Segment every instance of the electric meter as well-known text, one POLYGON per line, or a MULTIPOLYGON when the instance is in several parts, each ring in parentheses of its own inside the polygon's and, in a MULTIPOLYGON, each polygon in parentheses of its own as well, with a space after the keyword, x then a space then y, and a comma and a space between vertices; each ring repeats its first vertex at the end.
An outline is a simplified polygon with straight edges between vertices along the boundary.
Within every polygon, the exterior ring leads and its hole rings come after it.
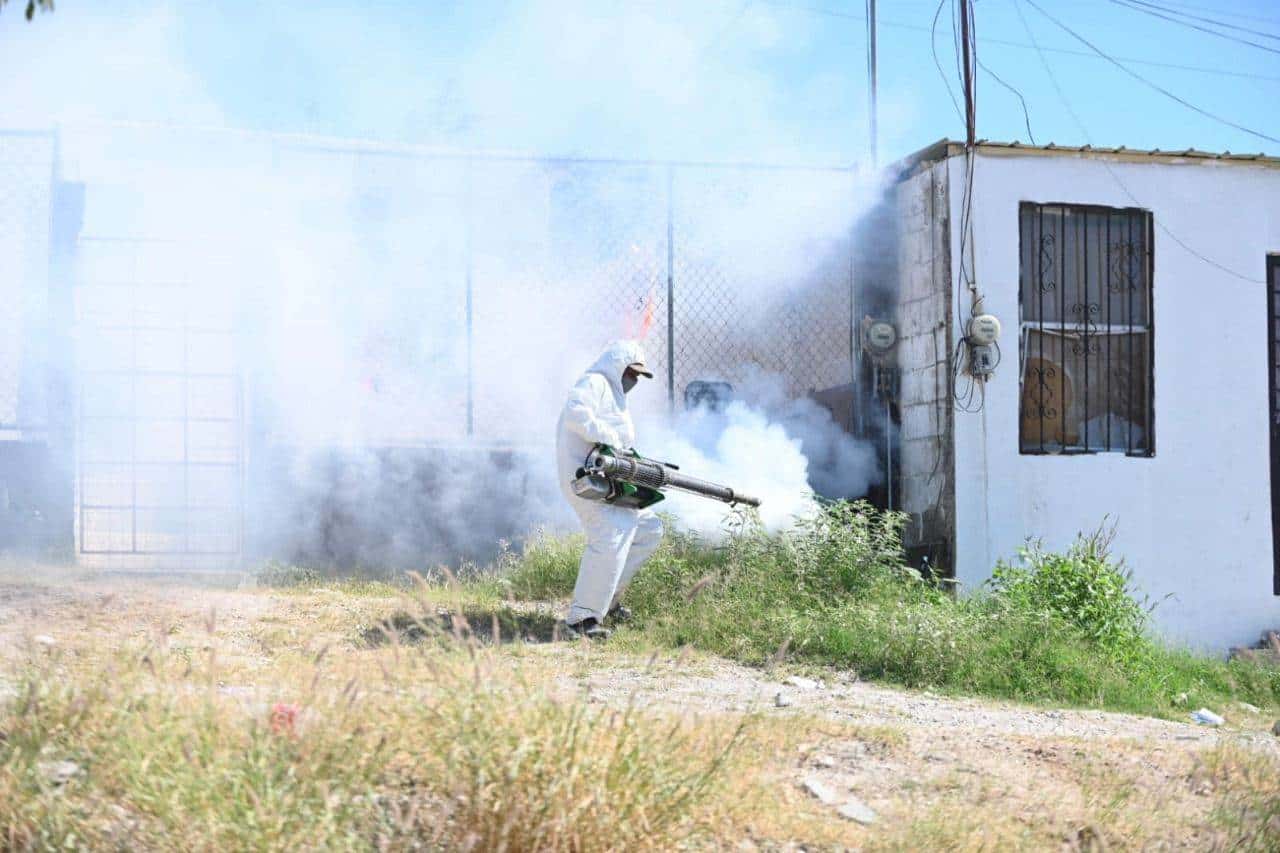
POLYGON ((975 346, 990 346, 998 340, 1001 332, 1001 324, 995 316, 990 314, 980 314, 971 318, 967 335, 969 343, 975 346))
POLYGON ((892 324, 884 321, 874 321, 867 330, 866 339, 868 348, 874 351, 882 353, 887 351, 895 345, 897 337, 896 330, 892 324))

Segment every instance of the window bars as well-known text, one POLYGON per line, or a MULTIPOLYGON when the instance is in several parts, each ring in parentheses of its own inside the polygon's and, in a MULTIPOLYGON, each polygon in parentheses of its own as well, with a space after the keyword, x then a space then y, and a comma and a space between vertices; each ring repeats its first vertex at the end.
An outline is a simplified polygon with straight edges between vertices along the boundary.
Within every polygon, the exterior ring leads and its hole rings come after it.
POLYGON ((1023 202, 1020 206, 1020 451, 1025 454, 1122 452, 1133 457, 1154 455, 1153 417, 1152 222, 1150 213, 1139 209, 1023 202))

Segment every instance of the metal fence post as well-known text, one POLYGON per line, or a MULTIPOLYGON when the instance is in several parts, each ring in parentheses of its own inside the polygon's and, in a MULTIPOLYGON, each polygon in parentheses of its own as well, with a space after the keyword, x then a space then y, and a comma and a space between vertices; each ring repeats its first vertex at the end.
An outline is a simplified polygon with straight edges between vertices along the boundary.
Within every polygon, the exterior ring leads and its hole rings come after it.
POLYGON ((667 214, 666 218, 667 232, 667 363, 669 410, 674 413, 675 401, 675 350, 674 346, 675 336, 674 313, 674 220, 673 216, 674 200, 674 167, 669 165, 667 169, 667 214))
POLYGON ((472 160, 466 160, 464 189, 465 195, 465 270, 464 274, 465 286, 466 366, 466 435, 471 438, 474 434, 474 397, 473 336, 473 269, 474 189, 472 160))

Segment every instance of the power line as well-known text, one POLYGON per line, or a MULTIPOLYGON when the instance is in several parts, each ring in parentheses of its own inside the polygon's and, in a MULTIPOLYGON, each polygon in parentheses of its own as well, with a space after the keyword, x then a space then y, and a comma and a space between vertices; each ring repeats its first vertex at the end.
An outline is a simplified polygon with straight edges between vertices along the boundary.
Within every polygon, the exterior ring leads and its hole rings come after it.
POLYGON ((1245 27, 1216 19, 1195 15, 1145 0, 1128 0, 1128 4, 1145 7, 1155 10, 1163 11, 1176 16, 1198 21, 1222 28, 1234 30, 1261 37, 1280 40, 1280 35, 1261 31, 1250 27, 1245 27))
POLYGON ((1280 24, 1280 18, 1255 15, 1239 12, 1235 12, 1225 9, 1181 2, 1172 2, 1172 0, 1166 0, 1164 5, 1207 12, 1211 12, 1228 17, 1246 20, 1253 20, 1280 24))
POLYGON ((958 3, 965 0, 953 0, 951 7, 953 46, 953 56, 955 63, 956 77, 958 84, 961 88, 962 98, 965 104, 966 115, 965 120, 967 128, 969 106, 968 89, 964 84, 964 70, 962 66, 962 56, 964 52, 964 48, 961 43, 960 31, 958 17, 958 3))
POLYGON ((1057 26, 1088 47, 1098 55, 1143 84, 1195 112, 1220 123, 1264 140, 1280 144, 1280 138, 1249 128, 1206 110, 1190 102, 1139 74, 1103 51, 1046 11, 1034 0, 1025 1, 1057 26))
MULTIPOLYGON (((1072 106, 1037 41, 1023 13, 1020 0, 1013 0, 1014 7, 1030 41, 1035 45, 1042 65, 1064 107, 1089 145, 1094 145, 1087 128, 1072 106)), ((1159 218, 1153 216, 1153 220, 1162 232, 1190 254, 1207 264, 1238 279, 1252 283, 1265 284, 1265 281, 1238 272, 1202 254, 1191 247, 1170 230, 1159 218)), ((1134 205, 1140 208, 1146 207, 1132 192, 1105 158, 1098 160, 1134 205)), ((1034 6, 1033 0, 1026 0, 1034 6)))
MULTIPOLYGON (((1189 71, 1199 73, 1276 82, 1280 82, 1280 76, 1259 74, 1212 67, 1198 66, 1131 57, 1116 57, 1132 64, 1189 71)), ((1097 55, 1084 51, 1055 47, 1041 47, 1042 52, 1098 59, 1097 55)), ((1033 50, 1033 46, 1027 43, 995 38, 982 39, 987 43, 1033 50)), ((925 28, 919 26, 883 21, 881 25, 920 31, 925 28)))
POLYGON ((964 118, 948 78, 942 68, 936 47, 936 28, 941 11, 947 0, 940 0, 935 14, 930 32, 930 39, 931 49, 934 61, 958 117, 963 122, 964 118))
POLYGON ((736 11, 715 34, 693 52, 693 65, 698 65, 712 54, 750 8, 754 0, 744 0, 736 11))
POLYGON ((1122 0, 1111 0, 1112 4, 1161 19, 1233 42, 1253 47, 1271 53, 1280 54, 1280 50, 1229 34, 1163 14, 1151 8, 1147 8, 1122 0))
POLYGON ((961 208, 960 235, 957 287, 966 286, 971 294, 967 320, 959 299, 956 305, 961 337, 958 343, 958 353, 953 362, 952 391, 955 406, 962 412, 979 413, 985 407, 985 384, 969 371, 967 389, 962 398, 959 390, 960 354, 969 352, 965 347, 969 324, 982 299, 977 287, 976 260, 974 256, 973 213, 972 208, 975 191, 976 155, 975 151, 977 95, 977 64, 979 60, 977 45, 976 23, 973 12, 973 0, 957 0, 952 12, 958 12, 961 44, 962 64, 960 75, 963 87, 966 110, 965 176, 961 208), (975 387, 979 393, 979 400, 974 404, 975 387))
POLYGON ((1031 128, 1027 103, 1022 93, 1016 88, 1004 80, 979 59, 976 64, 997 82, 1016 96, 1020 102, 1026 128, 1030 141, 1033 145, 1037 144, 1031 128))
MULTIPOLYGON (((1274 82, 1280 82, 1280 76, 1253 73, 1229 69, 1192 65, 1132 57, 1119 56, 1118 59, 1131 64, 1174 69, 1214 75, 1274 82)), ((757 0, 759 2, 779 8, 849 20, 862 21, 864 17, 818 6, 793 4, 782 0, 757 0)), ((918 32, 931 32, 937 26, 932 27, 878 18, 879 26, 918 32)), ((1087 51, 1056 47, 1039 47, 1042 52, 1098 59, 1096 55, 1087 51)), ((981 38, 980 42, 992 45, 1000 45, 1036 51, 1034 46, 1025 42, 996 38, 981 38)))

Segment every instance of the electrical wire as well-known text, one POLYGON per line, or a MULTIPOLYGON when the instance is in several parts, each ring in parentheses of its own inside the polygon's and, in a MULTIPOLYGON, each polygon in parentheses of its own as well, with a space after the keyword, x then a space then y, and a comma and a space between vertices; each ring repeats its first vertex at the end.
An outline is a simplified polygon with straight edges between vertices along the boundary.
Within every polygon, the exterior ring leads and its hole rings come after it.
POLYGON ((979 60, 977 65, 997 82, 1015 95, 1018 99, 1020 103, 1028 136, 1030 141, 1033 145, 1037 145, 1031 126, 1029 115, 1029 110, 1025 98, 1019 90, 1007 82, 993 71, 984 63, 979 60))
POLYGON ((958 117, 964 123, 964 119, 957 100, 946 75, 942 68, 936 47, 936 30, 941 11, 947 0, 939 0, 930 31, 930 43, 934 62, 958 117))
MULTIPOLYGON (((1043 67, 1065 109, 1088 144, 1093 145, 1093 140, 1085 125, 1067 97, 1043 52, 1039 50, 1037 41, 1026 19, 1021 6, 1022 0, 1013 0, 1014 7, 1029 39, 1035 44, 1043 67)), ((1205 263, 1240 280, 1252 283, 1265 284, 1265 280, 1243 274, 1212 259, 1195 250, 1170 230, 1160 219, 1153 217, 1156 225, 1168 237, 1190 254, 1205 263)), ((1099 160, 1116 183, 1128 198, 1139 208, 1145 208, 1141 201, 1136 197, 1105 158, 1099 160)), ((1025 0, 1033 5, 1033 0, 1025 0)))
POLYGON ((1209 7, 1192 3, 1176 2, 1172 0, 1165 0, 1165 6, 1208 12, 1213 12, 1223 16, 1246 20, 1253 20, 1271 23, 1280 24, 1280 18, 1255 15, 1214 7, 1209 7))
POLYGON ((1280 144, 1280 138, 1252 129, 1210 112, 1190 102, 1139 74, 1106 53, 1045 10, 1034 0, 1026 0, 1026 2, 1060 28, 1128 75, 1195 112, 1220 123, 1264 140, 1280 144))
POLYGON ((1127 0, 1128 4, 1146 7, 1166 12, 1170 14, 1210 24, 1222 28, 1230 29, 1269 39, 1280 40, 1280 35, 1234 24, 1216 19, 1203 17, 1171 8, 1167 6, 1145 0, 1127 0))
MULTIPOLYGON (((957 294, 966 287, 970 295, 968 314, 966 318, 963 304, 957 299, 956 316, 960 332, 952 362, 951 386, 954 407, 959 411, 972 414, 980 412, 985 404, 985 379, 974 375, 969 364, 971 356, 968 333, 975 311, 984 299, 977 290, 976 271, 969 262, 969 254, 972 250, 972 210, 976 173, 976 152, 968 143, 968 117, 972 116, 976 127, 977 97, 976 67, 981 63, 977 50, 976 28, 972 13, 972 0, 956 0, 967 5, 969 73, 971 85, 965 88, 966 126, 965 173, 961 204, 959 259, 956 283, 957 294)), ((963 84, 964 68, 959 69, 963 84)))
MULTIPOLYGON (((1231 69, 1200 66, 1124 56, 1114 57, 1129 64, 1180 70, 1196 73, 1280 83, 1280 76, 1253 73, 1231 69)), ((817 6, 792 4, 781 0, 755 0, 760 3, 783 9, 850 20, 864 21, 864 16, 817 6)), ((930 33, 931 27, 878 18, 877 26, 930 33)), ((1044 52, 1095 59, 1100 59, 1094 52, 1046 46, 1039 49, 1044 52)), ((983 38, 985 44, 1006 46, 1029 50, 1036 50, 1035 46, 1025 42, 996 38, 983 38)))
POLYGON ((964 85, 964 80, 962 62, 963 47, 961 43, 958 16, 959 3, 965 0, 951 0, 951 21, 953 57, 957 82, 961 89, 962 100, 965 102, 966 110, 968 109, 968 93, 964 85))
POLYGON ((699 65, 716 51, 727 36, 734 28, 756 0, 744 0, 733 15, 727 19, 724 25, 718 30, 704 43, 693 51, 693 59, 691 64, 695 66, 699 65))
MULTIPOLYGON (((1144 3, 1140 4, 1133 0, 1109 0, 1112 4, 1174 23, 1185 27, 1268 52, 1280 54, 1280 50, 1229 34, 1170 16, 1154 10, 1160 7, 1146 8, 1151 5, 1144 3)), ((1259 33, 1255 31, 1249 31, 1255 35, 1261 35, 1274 38, 1268 34, 1259 33)))

